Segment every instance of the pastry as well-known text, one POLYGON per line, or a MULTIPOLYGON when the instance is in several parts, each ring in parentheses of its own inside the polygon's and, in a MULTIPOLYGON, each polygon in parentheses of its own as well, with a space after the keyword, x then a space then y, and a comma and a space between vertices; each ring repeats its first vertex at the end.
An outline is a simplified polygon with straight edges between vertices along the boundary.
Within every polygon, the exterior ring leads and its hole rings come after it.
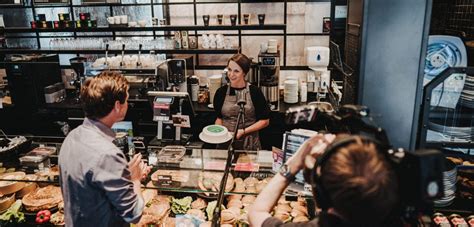
POLYGON ((10 173, 5 173, 1 175, 0 174, 0 179, 4 179, 6 181, 0 181, 0 195, 5 195, 14 193, 21 190, 25 185, 25 182, 21 182, 15 181, 13 180, 21 180, 25 178, 26 174, 23 172, 12 172, 10 173))
POLYGON ((188 214, 192 216, 196 217, 202 220, 205 220, 206 219, 205 215, 203 211, 199 209, 191 209, 187 211, 186 214, 188 214))
POLYGON ((0 196, 0 213, 1 213, 9 208, 15 201, 15 194, 11 194, 13 195, 4 196, 0 196))
MULTIPOLYGON (((201 190, 208 191, 218 191, 221 182, 223 177, 223 173, 205 172, 201 172, 199 176, 198 182, 198 186, 199 186, 201 190)), ((226 192, 230 192, 234 187, 234 181, 233 176, 229 173, 225 189, 226 192)))
POLYGON ((241 201, 237 199, 232 199, 234 200, 230 200, 227 205, 228 208, 232 207, 236 207, 240 209, 243 206, 241 201))
POLYGON ((152 200, 152 202, 147 208, 146 206, 144 210, 143 211, 142 217, 137 225, 138 226, 143 226, 143 227, 151 225, 158 225, 163 223, 168 216, 170 212, 170 205, 164 201, 162 200, 152 200))
POLYGON ((50 222, 54 225, 58 226, 61 225, 65 225, 64 216, 65 215, 61 212, 59 211, 51 215, 50 220, 50 222))
POLYGON ((244 197, 243 195, 242 202, 243 206, 247 206, 253 204, 254 200, 255 202, 256 197, 252 195, 245 195, 244 197))
POLYGON ((200 224, 199 227, 211 227, 212 225, 212 223, 210 222, 204 222, 200 224))
MULTIPOLYGON (((304 214, 306 217, 308 214, 308 212, 307 207, 299 205, 296 206, 292 209, 292 213, 295 212, 304 214)), ((299 216, 298 214, 297 216, 299 216)))
POLYGON ((50 186, 39 188, 23 197, 22 201, 24 208, 28 211, 37 211, 46 209, 50 209, 56 206, 61 202, 62 202, 62 198, 61 189, 58 187, 50 185, 50 186))
POLYGON ((292 222, 296 222, 294 223, 301 222, 307 222, 309 221, 308 217, 304 216, 298 216, 294 218, 292 222))
POLYGON ((278 204, 276 208, 275 207, 275 211, 281 211, 289 213, 293 210, 292 209, 288 204, 278 204))
POLYGON ((230 195, 227 197, 228 201, 235 200, 241 200, 242 196, 241 194, 234 194, 230 195))
POLYGON ((233 211, 226 209, 228 210, 222 210, 221 213, 221 224, 233 224, 236 220, 237 216, 236 215, 233 211))
POLYGON ((250 185, 256 185, 259 181, 257 178, 253 177, 249 177, 245 179, 244 182, 246 186, 246 187, 250 185))
POLYGON ((231 207, 226 210, 233 212, 237 218, 238 217, 239 217, 241 213, 241 212, 240 208, 236 207, 231 207))
POLYGON ((464 160, 460 158, 450 157, 445 157, 450 160, 457 165, 462 165, 463 161, 464 160))
POLYGON ((274 217, 280 220, 285 223, 286 222, 288 222, 291 218, 292 217, 288 214, 290 213, 282 212, 275 212, 274 217))
MULTIPOLYGON (((38 186, 39 185, 35 182, 26 182, 23 188, 19 191, 14 194, 16 194, 16 198, 22 198, 27 194, 35 190, 38 186)), ((32 174, 27 174, 24 179, 27 180, 33 181, 37 180, 38 177, 36 175, 32 174)))
POLYGON ((201 209, 201 210, 206 208, 207 206, 207 202, 200 198, 197 198, 196 200, 191 203, 191 208, 194 209, 201 209))

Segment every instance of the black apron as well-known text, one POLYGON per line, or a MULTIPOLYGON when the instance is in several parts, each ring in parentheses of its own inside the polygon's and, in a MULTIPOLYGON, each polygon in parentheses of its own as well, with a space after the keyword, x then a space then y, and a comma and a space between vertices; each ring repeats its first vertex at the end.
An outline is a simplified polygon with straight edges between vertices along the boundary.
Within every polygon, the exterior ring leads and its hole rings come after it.
MULTIPOLYGON (((227 90, 224 102, 221 110, 223 126, 227 128, 230 132, 234 132, 240 108, 237 104, 237 95, 233 96, 230 96, 230 85, 229 83, 227 90)), ((233 146, 235 150, 260 150, 261 148, 258 131, 248 134, 247 134, 238 140, 236 140, 233 146)), ((256 118, 255 109, 251 97, 250 92, 249 83, 246 83, 246 88, 247 90, 245 98, 246 100, 246 104, 244 107, 245 117, 245 121, 244 125, 240 124, 238 129, 243 129, 252 125, 257 121, 256 118)))

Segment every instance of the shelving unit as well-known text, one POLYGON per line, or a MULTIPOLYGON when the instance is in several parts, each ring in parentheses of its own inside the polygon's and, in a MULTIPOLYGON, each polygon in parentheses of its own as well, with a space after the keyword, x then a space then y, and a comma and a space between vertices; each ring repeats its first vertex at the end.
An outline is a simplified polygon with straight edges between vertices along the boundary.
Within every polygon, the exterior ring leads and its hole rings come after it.
MULTIPOLYGON (((167 0, 162 1, 152 0, 148 2, 120 3, 90 3, 78 4, 79 1, 70 1, 67 3, 36 4, 30 0, 21 5, 10 5, 6 7, 10 8, 25 9, 25 13, 32 13, 34 18, 40 9, 49 8, 62 8, 71 15, 71 20, 77 20, 77 9, 84 8, 104 7, 103 12, 113 17, 118 7, 132 7, 136 6, 149 7, 148 11, 151 12, 151 17, 156 17, 156 6, 161 6, 163 11, 163 16, 169 23, 174 24, 170 19, 170 6, 175 5, 192 5, 193 11, 189 13, 193 18, 193 24, 176 26, 172 25, 160 26, 136 27, 108 27, 102 26, 95 28, 90 28, 34 29, 27 27, 8 27, 3 29, 0 33, 4 32, 7 39, 36 39, 36 44, 37 48, 31 49, 21 49, 17 48, 7 49, 0 49, 0 53, 8 54, 15 53, 46 53, 69 54, 99 54, 104 53, 104 50, 90 49, 45 49, 41 45, 43 39, 54 38, 110 38, 114 40, 118 38, 131 37, 146 37, 156 39, 160 37, 172 37, 172 31, 188 31, 190 36, 196 37, 201 35, 203 31, 222 31, 224 36, 234 37, 238 37, 238 43, 234 49, 168 49, 164 50, 160 49, 155 50, 156 53, 169 54, 195 54, 197 62, 196 67, 202 69, 212 69, 216 67, 205 65, 199 65, 199 55, 206 54, 231 54, 238 53, 242 48, 242 37, 259 36, 272 36, 283 37, 282 49, 282 55, 283 61, 280 69, 303 70, 307 70, 307 66, 291 66, 287 65, 287 37, 308 36, 329 36, 329 33, 288 33, 286 28, 288 13, 288 3, 299 2, 331 2, 331 0, 209 0, 175 1, 171 2, 167 0), (260 25, 256 24, 244 25, 242 19, 242 4, 251 4, 254 3, 282 3, 284 9, 283 24, 270 24, 260 25), (200 18, 197 15, 197 6, 208 4, 237 4, 237 13, 238 17, 236 26, 226 25, 213 25, 207 26, 199 25, 200 18), (264 33, 245 33, 242 31, 260 31, 267 31, 264 33), (142 31, 145 34, 135 34, 142 31)), ((137 51, 131 50, 126 51, 132 53, 137 51)), ((149 52, 149 50, 143 52, 149 52)))
MULTIPOLYGON (((48 53, 57 54, 75 54, 79 52, 83 54, 103 54, 105 50, 99 49, 85 49, 81 50, 71 49, 63 49, 59 50, 49 49, 0 49, 0 53, 9 54, 26 54, 30 53, 41 54, 50 54, 48 53)), ((140 51, 143 53, 149 53, 151 50, 158 54, 234 54, 239 52, 239 49, 232 49, 166 49, 144 50, 140 51)), ((111 54, 117 54, 121 53, 121 50, 109 50, 108 53, 111 54)), ((123 51, 126 53, 137 53, 139 50, 129 50, 131 49, 123 51)))

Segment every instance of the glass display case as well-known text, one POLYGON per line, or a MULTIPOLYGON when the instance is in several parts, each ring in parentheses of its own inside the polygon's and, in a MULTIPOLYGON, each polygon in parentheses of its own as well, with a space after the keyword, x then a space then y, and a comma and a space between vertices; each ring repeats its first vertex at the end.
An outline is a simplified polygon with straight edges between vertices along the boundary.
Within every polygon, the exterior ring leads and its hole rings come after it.
MULTIPOLYGON (((143 195, 147 203, 141 224, 177 224, 191 221, 196 224, 208 222, 217 198, 218 189, 222 179, 227 154, 226 150, 188 148, 184 153, 176 153, 174 158, 161 159, 157 158, 148 177, 143 182, 143 195), (166 209, 164 213, 156 214, 156 206, 166 209)), ((59 170, 57 164, 57 153, 60 147, 60 141, 48 142, 41 140, 41 142, 34 141, 32 147, 42 144, 46 146, 34 149, 48 154, 48 161, 26 162, 21 163, 17 160, 5 161, 1 170, 0 179, 0 222, 10 221, 14 223, 21 222, 33 225, 37 214, 40 210, 49 209, 54 216, 53 224, 60 224, 63 217, 61 201, 57 201, 59 191, 59 170), (23 214, 24 218, 17 216, 2 216, 1 212, 8 213, 23 214), (28 166, 20 165, 28 163, 28 166)), ((236 151, 236 156, 225 188, 224 207, 221 214, 221 224, 230 224, 236 226, 248 226, 247 212, 249 207, 274 174, 272 170, 272 151, 236 151)), ((314 203, 310 194, 303 194, 303 185, 291 185, 279 201, 279 205, 275 208, 283 211, 274 213, 284 221, 304 221, 314 217, 314 203)), ((159 153, 160 149, 150 149, 146 152, 152 157, 159 153)))

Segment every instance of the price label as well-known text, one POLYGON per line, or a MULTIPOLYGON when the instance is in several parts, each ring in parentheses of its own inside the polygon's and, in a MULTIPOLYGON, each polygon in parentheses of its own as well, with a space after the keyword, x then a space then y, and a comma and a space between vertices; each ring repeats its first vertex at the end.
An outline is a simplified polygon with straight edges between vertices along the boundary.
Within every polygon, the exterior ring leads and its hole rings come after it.
POLYGON ((212 162, 207 162, 204 164, 204 168, 210 170, 224 170, 225 168, 225 162, 211 161, 212 162))
POLYGON ((168 175, 161 175, 159 176, 158 177, 158 185, 165 186, 171 186, 173 182, 172 180, 172 176, 168 175))
POLYGON ((235 167, 236 172, 237 171, 254 172, 258 172, 259 170, 259 164, 255 163, 237 163, 235 167))

